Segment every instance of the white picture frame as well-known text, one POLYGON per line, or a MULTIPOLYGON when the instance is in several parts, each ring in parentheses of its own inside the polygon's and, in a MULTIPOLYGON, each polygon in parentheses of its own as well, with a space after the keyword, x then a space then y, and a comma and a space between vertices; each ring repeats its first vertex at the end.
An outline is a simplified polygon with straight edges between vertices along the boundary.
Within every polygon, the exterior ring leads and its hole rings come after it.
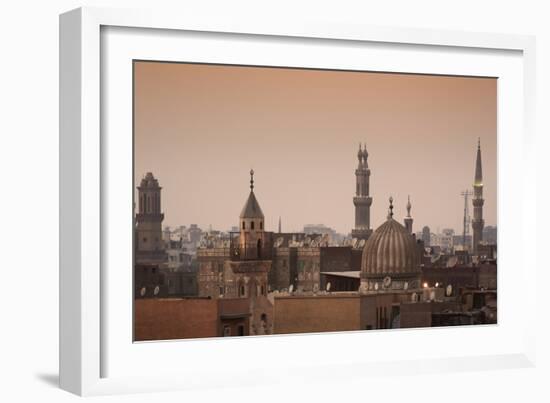
MULTIPOLYGON (((115 33, 108 43, 119 57, 132 58, 148 46, 156 52, 171 52, 179 34, 192 33, 195 41, 216 32, 216 42, 229 41, 233 38, 247 38, 254 42, 270 41, 275 47, 280 42, 299 41, 302 48, 314 42, 337 51, 340 47, 369 45, 395 46, 394 71, 451 74, 456 71, 449 67, 453 59, 487 57, 486 71, 481 60, 461 74, 481 75, 509 65, 503 77, 509 77, 510 87, 499 88, 510 97, 511 104, 499 102, 499 111, 499 187, 504 178, 519 181, 523 190, 535 188, 534 141, 533 124, 535 79, 534 38, 528 36, 359 26, 319 22, 302 25, 277 21, 241 20, 222 21, 141 10, 123 10, 83 7, 60 16, 60 383, 62 388, 80 395, 123 393, 212 387, 238 384, 244 386, 270 381, 277 370, 277 382, 288 381, 299 374, 302 378, 323 379, 321 368, 332 367, 341 379, 352 372, 359 377, 383 373, 432 372, 533 366, 535 361, 535 293, 523 291, 522 320, 517 322, 519 313, 506 308, 509 295, 505 260, 521 268, 521 279, 536 277, 535 255, 522 253, 536 232, 535 227, 534 193, 525 191, 500 204, 506 194, 499 193, 499 242, 504 252, 499 257, 499 313, 511 314, 496 326, 473 329, 435 329, 389 332, 353 332, 342 334, 256 337, 214 340, 132 344, 127 335, 128 306, 114 301, 105 280, 124 282, 105 270, 112 251, 106 241, 105 227, 118 226, 114 231, 130 231, 113 218, 107 223, 105 211, 114 211, 110 203, 117 198, 114 186, 127 176, 115 175, 110 160, 113 150, 124 150, 126 142, 115 140, 112 129, 122 121, 121 131, 127 131, 129 123, 122 112, 117 122, 106 123, 110 110, 105 110, 105 94, 114 94, 107 103, 123 112, 128 92, 101 78, 107 68, 110 74, 117 74, 117 65, 109 66, 102 57, 116 56, 106 51, 105 33, 115 33), (405 349, 384 353, 384 348, 372 352, 369 357, 358 355, 352 360, 331 361, 315 355, 315 344, 355 346, 365 341, 385 343, 388 338, 399 344, 404 337, 414 345, 437 345, 444 337, 459 340, 473 333, 480 338, 493 338, 494 348, 487 354, 468 345, 448 351, 416 352, 405 349), (240 359, 230 351, 245 351, 249 358, 263 354, 267 348, 274 353, 269 368, 261 363, 253 365, 241 356, 240 370, 246 372, 246 377, 237 376, 234 366, 231 370, 199 364, 202 356, 208 364, 215 354, 227 355, 227 359, 240 359), (423 53, 432 66, 400 67, 398 55, 410 49, 423 53), (511 220, 506 231, 520 231, 514 235, 523 240, 513 252, 505 251, 507 233, 501 233, 501 220, 511 220), (521 168, 513 172, 502 163, 514 148, 522 153, 521 168), (156 376, 144 371, 132 371, 140 361, 145 367, 156 359, 156 376), (167 359, 176 348, 188 357, 187 362, 167 359), (304 364, 295 354, 281 355, 282 348, 299 351, 308 358, 304 364), (431 52, 447 52, 451 59, 440 62, 431 52), (127 42, 140 32, 144 35, 138 44, 127 42), (493 66, 498 56, 503 55, 501 67, 493 66), (514 209, 520 211, 514 218, 507 213, 514 209), (115 366, 116 360, 130 364, 115 366), (193 372, 189 371, 189 362, 193 363, 193 372)), ((241 53, 241 64, 270 64, 275 53, 241 53)), ((244 48, 235 52, 246 52, 246 40, 242 40, 244 48)), ((372 70, 389 68, 382 64, 372 70)), ((347 66, 327 65, 333 69, 347 66)), ((311 63, 329 63, 320 59, 311 63)))

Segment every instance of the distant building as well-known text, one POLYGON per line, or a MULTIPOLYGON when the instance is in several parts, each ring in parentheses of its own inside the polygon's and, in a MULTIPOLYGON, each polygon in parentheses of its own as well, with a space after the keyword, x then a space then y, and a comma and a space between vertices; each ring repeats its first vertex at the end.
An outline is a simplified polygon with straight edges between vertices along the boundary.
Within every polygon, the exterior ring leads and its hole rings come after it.
POLYGON ((495 226, 485 226, 483 230, 483 240, 488 244, 497 244, 497 227, 495 226))
POLYGON ((424 243, 425 246, 428 247, 431 245, 431 234, 430 229, 428 226, 424 226, 422 230, 422 234, 421 238, 424 243))

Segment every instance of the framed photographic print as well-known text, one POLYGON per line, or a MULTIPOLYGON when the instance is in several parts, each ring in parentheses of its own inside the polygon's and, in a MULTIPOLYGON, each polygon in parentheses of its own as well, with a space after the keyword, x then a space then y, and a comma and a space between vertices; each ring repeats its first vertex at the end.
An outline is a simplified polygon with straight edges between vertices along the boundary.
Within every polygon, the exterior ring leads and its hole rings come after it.
POLYGON ((318 379, 328 366, 344 376, 351 371, 364 376, 377 372, 494 368, 530 366, 533 358, 532 311, 514 302, 519 293, 533 307, 534 294, 514 287, 535 273, 523 240, 533 213, 526 208, 532 195, 516 190, 528 188, 533 167, 525 157, 532 148, 533 39, 525 36, 362 27, 325 24, 303 26, 243 21, 235 25, 134 11, 81 9, 61 15, 61 211, 60 380, 63 388, 82 395, 265 383, 275 374, 289 381, 296 373, 318 379), (219 362, 234 362, 230 369, 219 362))

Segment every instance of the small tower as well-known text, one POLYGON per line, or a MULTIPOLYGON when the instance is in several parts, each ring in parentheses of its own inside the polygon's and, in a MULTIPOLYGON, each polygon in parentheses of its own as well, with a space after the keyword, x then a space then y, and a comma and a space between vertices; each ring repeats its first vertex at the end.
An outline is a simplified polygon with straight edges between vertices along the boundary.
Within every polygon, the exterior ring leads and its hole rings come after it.
POLYGON ((240 229, 239 246, 241 259, 261 259, 265 243, 264 219, 264 215, 254 194, 254 171, 250 170, 250 192, 247 200, 240 214, 240 229))
POLYGON ((236 298, 247 298, 249 302, 249 335, 271 333, 273 327, 272 306, 267 297, 268 291, 268 278, 272 263, 271 258, 270 246, 267 241, 264 225, 264 215, 254 193, 254 171, 250 170, 250 192, 239 218, 240 231, 239 238, 238 253, 227 263, 232 272, 232 281, 227 284, 225 297, 236 298))
POLYGON ((357 158, 358 156, 358 165, 355 172, 356 178, 356 193, 353 201, 355 208, 355 227, 352 231, 352 237, 366 240, 372 234, 372 230, 370 227, 370 207, 372 203, 372 197, 369 196, 370 186, 370 171, 367 160, 368 158, 368 153, 365 145, 363 150, 360 143, 357 158))
POLYGON ((476 160, 475 175, 473 187, 473 197, 472 201, 474 209, 473 213, 474 215, 472 220, 473 238, 473 255, 479 255, 479 245, 483 238, 484 219, 483 218, 483 204, 484 206, 483 191, 482 164, 481 156, 480 141, 478 138, 478 144, 476 160))
POLYGON ((279 215, 278 228, 278 233, 281 233, 282 231, 281 221, 281 217, 279 215))
POLYGON ((138 188, 138 212, 136 215, 136 261, 151 263, 165 261, 165 256, 162 235, 162 223, 164 215, 161 211, 161 188, 157 180, 150 171, 143 178, 138 188))
POLYGON ((412 235, 413 231, 413 219, 410 213, 411 209, 410 195, 409 197, 408 195, 408 201, 406 206, 407 210, 407 215, 404 220, 404 223, 405 227, 410 234, 412 235))

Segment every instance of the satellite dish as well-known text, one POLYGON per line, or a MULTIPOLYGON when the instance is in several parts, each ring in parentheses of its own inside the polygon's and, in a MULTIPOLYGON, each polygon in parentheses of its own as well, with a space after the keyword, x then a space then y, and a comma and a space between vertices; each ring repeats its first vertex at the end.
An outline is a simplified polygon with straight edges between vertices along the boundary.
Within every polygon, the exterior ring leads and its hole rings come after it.
POLYGON ((155 296, 159 294, 160 290, 159 286, 157 285, 154 290, 154 294, 155 296))
POLYGON ((289 287, 289 293, 292 293, 294 289, 294 287, 292 283, 289 287))
POLYGON ((411 297, 413 302, 417 302, 418 300, 418 294, 415 292, 414 292, 411 297))
POLYGON ((379 285, 378 283, 375 283, 374 287, 375 291, 378 291, 379 285))
POLYGON ((314 284, 313 288, 313 292, 316 293, 319 291, 319 286, 318 284, 314 284))
POLYGON ((331 284, 329 281, 326 285, 326 291, 329 292, 331 288, 331 284))
POLYGON ((359 248, 363 248, 366 242, 363 238, 362 240, 360 240, 357 247, 359 248))
POLYGON ((451 284, 449 284, 448 286, 447 284, 446 291, 446 296, 449 297, 452 295, 452 291, 453 289, 451 284))
POLYGON ((146 292, 146 287, 142 287, 140 291, 140 296, 143 297, 145 296, 146 292))
POLYGON ((355 248, 357 244, 358 240, 357 238, 353 238, 351 242, 352 249, 353 248, 355 248))
POLYGON ((409 286, 408 282, 405 282, 403 287, 405 291, 406 290, 407 290, 409 286))
POLYGON ((281 246, 284 242, 284 238, 282 237, 278 237, 275 243, 275 247, 277 248, 281 246))
POLYGON ((383 287, 385 288, 389 288, 391 286, 392 280, 390 276, 386 276, 383 280, 383 287))
POLYGON ((432 290, 430 292, 430 301, 434 301, 435 299, 435 292, 436 291, 432 290))

